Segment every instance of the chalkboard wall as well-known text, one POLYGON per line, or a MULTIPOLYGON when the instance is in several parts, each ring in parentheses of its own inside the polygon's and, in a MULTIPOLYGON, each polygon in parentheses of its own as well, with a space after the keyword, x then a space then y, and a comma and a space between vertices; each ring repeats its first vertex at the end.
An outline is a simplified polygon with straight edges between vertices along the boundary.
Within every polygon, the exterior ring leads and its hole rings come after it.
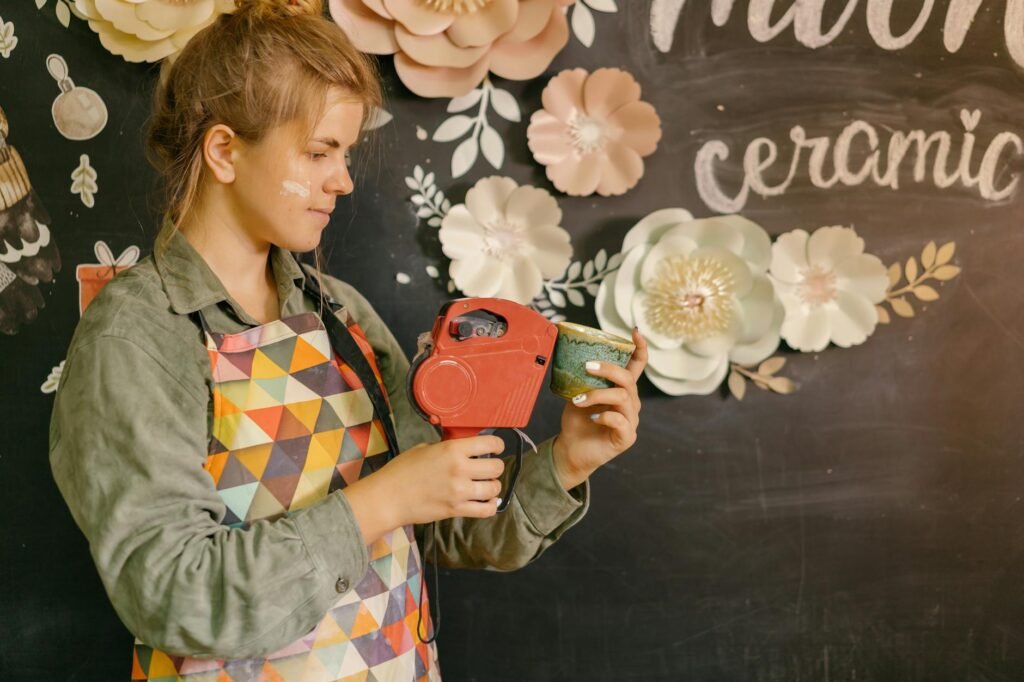
MULTIPOLYGON (((499 171, 482 159, 463 177, 451 178, 452 145, 426 136, 449 117, 445 100, 416 99, 398 80, 388 59, 382 61, 393 119, 378 129, 379 151, 362 165, 354 197, 340 204, 326 237, 329 270, 365 292, 408 352, 449 294, 436 230, 418 219, 406 181, 420 165, 455 204, 479 178, 498 173, 557 194, 578 260, 619 251, 626 230, 653 210, 682 206, 698 217, 738 211, 773 234, 830 225, 852 226, 885 264, 906 262, 930 242, 955 244, 959 276, 941 285, 939 300, 915 304, 915 317, 894 316, 861 346, 811 353, 781 352, 797 391, 787 396, 750 387, 742 402, 722 390, 707 396, 667 397, 645 379, 639 444, 593 477, 590 515, 537 562, 516 573, 442 572, 440 660, 446 680, 992 681, 1024 679, 1024 279, 1024 216, 1017 179, 1024 166, 1024 77, 1024 4, 1019 0, 748 2, 593 2, 596 33, 590 48, 576 35, 547 71, 614 66, 632 72, 661 116, 664 136, 637 188, 620 198, 572 198, 556 193, 526 147, 526 127, 548 79, 494 83, 514 95, 524 115, 519 122, 490 117, 504 139, 506 156, 499 171), (917 169, 913 152, 887 177, 891 139, 948 132, 948 164, 917 169), (829 183, 845 129, 850 151, 839 159, 855 171, 870 162, 871 132, 878 138, 877 176, 829 183), (772 145, 778 159, 762 165, 772 145), (812 149, 825 154, 815 170, 812 149)), ((129 677, 131 638, 109 606, 81 537, 52 483, 47 460, 48 376, 64 357, 87 282, 101 240, 114 261, 133 245, 148 253, 158 217, 151 199, 155 178, 142 157, 141 134, 156 69, 107 54, 85 23, 74 17, 65 28, 51 3, 3 2, 0 15, 20 41, 0 59, 0 103, 10 123, 6 141, 22 155, 36 196, 48 214, 62 268, 36 288, 46 307, 0 344, 0 678, 14 680, 115 680, 129 677), (75 86, 97 92, 109 114, 102 132, 77 142, 60 132, 50 108, 61 89, 47 66, 50 54, 60 55, 75 86)), ((538 440, 556 431, 561 401, 544 393, 529 431, 538 440)), ((577 322, 596 324, 591 297, 558 311, 577 322)))

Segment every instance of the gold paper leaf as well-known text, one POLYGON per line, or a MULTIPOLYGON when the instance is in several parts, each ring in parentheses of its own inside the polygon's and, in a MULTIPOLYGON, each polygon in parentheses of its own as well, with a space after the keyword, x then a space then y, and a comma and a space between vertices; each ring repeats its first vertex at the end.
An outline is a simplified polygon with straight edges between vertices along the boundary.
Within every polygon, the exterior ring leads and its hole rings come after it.
POLYGON ((795 391, 795 384, 790 379, 783 377, 774 377, 770 380, 769 385, 770 389, 781 394, 789 394, 795 391))
POLYGON ((900 280, 901 274, 901 268, 899 263, 895 263, 890 266, 888 273, 890 288, 896 286, 900 280))
POLYGON ((786 358, 782 357, 774 357, 766 360, 758 367, 758 374, 769 376, 774 374, 783 368, 786 362, 786 358))
POLYGON ((959 275, 961 271, 961 267, 950 265, 945 265, 937 268, 933 274, 935 278, 941 281, 947 281, 952 279, 959 275))
POLYGON ((937 247, 934 241, 930 241, 924 248, 921 258, 922 265, 925 269, 929 269, 934 265, 937 252, 937 247))
POLYGON ((949 242, 941 247, 938 251, 936 259, 936 265, 943 265, 951 261, 955 253, 955 242, 949 242))
POLYGON ((890 301, 893 311, 898 315, 905 318, 911 318, 915 315, 913 308, 905 298, 899 297, 890 301))
POLYGON ((915 258, 911 257, 907 261, 905 268, 905 274, 908 284, 913 284, 918 275, 918 266, 915 258))
POLYGON ((875 307, 878 315, 878 322, 881 324, 890 324, 890 317, 887 310, 881 306, 876 305, 875 307))
POLYGON ((744 398, 746 390, 746 382, 741 374, 733 370, 728 377, 728 386, 730 391, 735 398, 740 401, 744 398))
POLYGON ((938 292, 932 287, 924 285, 920 285, 913 288, 913 293, 919 300, 927 302, 938 300, 939 296, 938 292))
POLYGON ((754 378, 754 383, 759 389, 764 390, 768 390, 769 388, 768 384, 762 381, 755 379, 754 378))

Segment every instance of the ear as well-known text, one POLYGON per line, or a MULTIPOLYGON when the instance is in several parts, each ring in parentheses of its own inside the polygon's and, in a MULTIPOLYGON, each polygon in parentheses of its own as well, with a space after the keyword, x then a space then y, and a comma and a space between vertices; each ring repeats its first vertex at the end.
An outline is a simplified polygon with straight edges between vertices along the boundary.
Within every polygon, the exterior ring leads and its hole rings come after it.
POLYGON ((204 161, 218 181, 224 184, 229 184, 234 182, 236 175, 235 164, 238 144, 240 140, 232 129, 223 124, 216 124, 205 133, 203 141, 203 149, 204 161))

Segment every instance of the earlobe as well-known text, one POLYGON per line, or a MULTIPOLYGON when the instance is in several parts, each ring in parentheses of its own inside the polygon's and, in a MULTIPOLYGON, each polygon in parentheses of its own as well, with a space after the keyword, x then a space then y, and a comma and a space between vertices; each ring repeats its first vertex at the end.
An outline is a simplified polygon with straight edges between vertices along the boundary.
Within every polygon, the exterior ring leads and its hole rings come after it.
POLYGON ((217 181, 227 185, 235 181, 236 174, 235 170, 236 134, 230 128, 222 124, 217 124, 209 129, 204 136, 203 150, 205 162, 217 181))

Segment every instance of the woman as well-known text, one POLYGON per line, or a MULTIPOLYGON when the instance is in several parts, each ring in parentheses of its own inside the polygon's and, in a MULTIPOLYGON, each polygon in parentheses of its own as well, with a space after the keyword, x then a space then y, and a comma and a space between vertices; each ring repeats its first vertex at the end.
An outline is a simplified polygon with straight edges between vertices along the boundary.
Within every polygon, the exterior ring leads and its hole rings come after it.
POLYGON ((52 418, 50 457, 55 479, 84 535, 115 610, 136 638, 132 679, 335 680, 370 673, 378 680, 440 679, 421 582, 421 541, 443 566, 515 569, 534 559, 582 516, 588 504, 587 476, 635 441, 640 406, 635 383, 646 362, 646 345, 635 332, 638 350, 628 368, 602 367, 594 372, 618 384, 564 410, 561 433, 527 458, 509 511, 496 515, 503 462, 476 456, 502 450, 500 438, 484 436, 440 443, 434 430, 416 415, 403 392, 409 361, 370 304, 349 285, 297 263, 290 253, 315 250, 338 198, 354 191, 346 157, 382 95, 371 64, 323 14, 319 0, 242 0, 239 8, 196 35, 160 77, 148 139, 150 155, 168 185, 168 205, 154 254, 110 282, 88 308, 72 340, 52 418), (435 522, 435 532, 420 534, 419 527, 435 522))

